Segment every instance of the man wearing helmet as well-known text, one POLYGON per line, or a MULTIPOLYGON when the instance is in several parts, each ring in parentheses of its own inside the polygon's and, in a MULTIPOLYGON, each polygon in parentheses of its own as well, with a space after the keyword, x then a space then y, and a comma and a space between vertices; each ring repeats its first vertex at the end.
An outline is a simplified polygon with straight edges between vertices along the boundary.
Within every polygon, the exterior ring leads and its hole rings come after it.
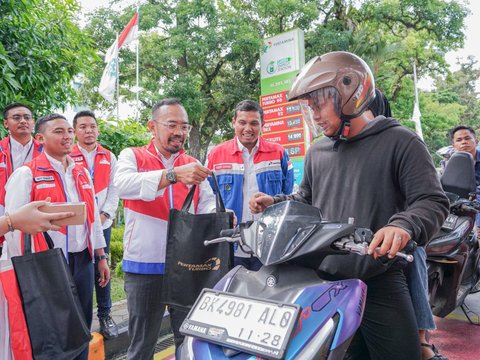
POLYGON ((382 116, 374 117, 370 111, 366 111, 375 94, 374 78, 367 64, 356 55, 345 52, 332 52, 313 59, 300 71, 289 93, 289 100, 300 99, 305 120, 315 135, 320 128, 325 136, 310 147, 305 158, 304 177, 296 194, 271 196, 256 192, 250 201, 251 212, 261 212, 268 206, 281 201, 296 200, 319 207, 325 219, 347 222, 350 217, 354 217, 357 226, 370 228, 376 233, 369 247, 370 257, 353 254, 326 257, 319 269, 323 276, 335 279, 358 278, 364 280, 368 287, 367 298, 362 325, 351 343, 347 359, 422 359, 415 317, 403 270, 403 263, 393 256, 405 247, 410 239, 424 245, 440 228, 448 213, 448 201, 441 188, 430 156, 424 144, 414 133, 400 125, 396 120, 382 116))

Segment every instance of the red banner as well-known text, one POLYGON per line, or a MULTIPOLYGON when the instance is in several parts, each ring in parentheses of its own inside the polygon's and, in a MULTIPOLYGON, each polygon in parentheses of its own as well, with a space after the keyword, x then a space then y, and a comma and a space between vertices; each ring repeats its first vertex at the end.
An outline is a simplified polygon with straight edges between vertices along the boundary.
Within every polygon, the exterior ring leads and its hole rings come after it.
POLYGON ((301 116, 296 116, 296 117, 276 119, 271 121, 265 122, 262 130, 264 134, 289 130, 303 129, 303 122, 301 116))
POLYGON ((262 108, 263 108, 279 104, 286 103, 287 101, 287 91, 283 91, 285 92, 280 92, 263 96, 260 97, 260 104, 262 108))
POLYGON ((303 129, 296 131, 290 131, 272 134, 268 134, 263 136, 265 139, 276 143, 280 143, 281 145, 286 146, 291 143, 294 143, 303 142, 304 138, 303 131, 303 129))
POLYGON ((291 115, 301 114, 300 104, 299 106, 298 101, 294 101, 294 102, 287 103, 282 105, 276 106, 270 108, 264 109, 264 120, 269 120, 283 117, 291 115))

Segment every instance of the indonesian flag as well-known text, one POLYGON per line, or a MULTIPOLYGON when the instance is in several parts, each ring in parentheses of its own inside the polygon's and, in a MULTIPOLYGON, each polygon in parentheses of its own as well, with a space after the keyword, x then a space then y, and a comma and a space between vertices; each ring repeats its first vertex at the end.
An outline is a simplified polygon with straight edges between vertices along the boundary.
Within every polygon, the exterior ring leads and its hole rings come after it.
POLYGON ((105 58, 106 67, 105 67, 99 87, 98 91, 108 102, 113 102, 115 94, 116 83, 118 70, 118 52, 121 47, 130 43, 138 38, 139 17, 137 11, 112 45, 107 51, 105 58))

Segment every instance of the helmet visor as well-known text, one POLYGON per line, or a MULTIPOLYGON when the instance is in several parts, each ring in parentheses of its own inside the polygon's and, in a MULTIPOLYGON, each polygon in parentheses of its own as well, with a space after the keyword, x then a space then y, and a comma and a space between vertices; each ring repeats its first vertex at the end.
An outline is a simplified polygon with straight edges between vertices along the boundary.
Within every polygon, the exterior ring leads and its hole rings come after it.
POLYGON ((304 122, 306 123, 313 137, 317 137, 321 133, 321 129, 319 125, 314 121, 314 114, 313 110, 309 105, 308 100, 304 99, 298 99, 299 103, 304 122))

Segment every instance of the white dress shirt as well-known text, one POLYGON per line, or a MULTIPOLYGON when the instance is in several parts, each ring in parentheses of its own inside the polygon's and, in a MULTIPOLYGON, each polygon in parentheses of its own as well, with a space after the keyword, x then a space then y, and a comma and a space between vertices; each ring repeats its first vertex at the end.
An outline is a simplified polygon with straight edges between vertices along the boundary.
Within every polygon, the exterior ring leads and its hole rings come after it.
MULTIPOLYGON (((10 177, 6 185, 6 211, 12 212, 31 201, 32 179, 32 173, 30 168, 26 166, 21 166, 10 177)), ((54 169, 60 176, 65 187, 66 199, 67 202, 80 202, 72 173, 75 164, 71 158, 67 157, 68 166, 66 170, 61 162, 51 157, 45 152, 47 158, 54 169)), ((84 225, 77 225, 75 226, 67 226, 68 242, 68 253, 80 252, 87 248, 87 232, 84 225)), ((94 210, 95 217, 91 237, 92 245, 94 249, 104 248, 106 246, 99 216, 99 212, 96 203, 94 202, 95 209, 94 210)), ((87 170, 87 174, 93 189, 93 185, 87 170)), ((19 231, 15 231, 16 232, 19 237, 19 231)))
MULTIPOLYGON (((158 190, 158 186, 161 180, 164 170, 155 170, 144 172, 138 172, 136 157, 131 148, 125 148, 119 155, 117 172, 115 178, 115 185, 119 192, 120 199, 133 200, 152 201, 159 197, 164 196, 165 190, 169 189, 170 186, 158 190)), ((199 186, 199 203, 197 207, 197 213, 209 213, 215 210, 215 196, 208 181, 202 181, 199 186)), ((173 154, 168 160, 158 152, 157 154, 162 162, 166 169, 172 168, 176 158, 180 155, 179 153, 173 154)))
POLYGON ((259 191, 256 176, 254 169, 254 164, 253 160, 255 155, 258 150, 259 144, 258 139, 256 144, 253 148, 251 152, 236 138, 239 149, 242 151, 242 156, 244 167, 244 173, 243 190, 242 188, 243 196, 242 217, 241 222, 245 222, 251 220, 257 220, 262 214, 252 214, 249 208, 249 200, 253 195, 255 193, 259 191))
POLYGON ((23 145, 17 141, 10 135, 9 141, 10 139, 10 145, 12 164, 13 168, 12 171, 14 171, 25 163, 31 161, 34 148, 33 138, 31 138, 29 142, 25 145, 23 145))
MULTIPOLYGON (((118 192, 114 184, 114 178, 116 170, 117 164, 117 160, 114 154, 110 152, 110 173, 109 184, 107 189, 107 193, 105 198, 96 196, 97 204, 101 213, 103 211, 109 214, 111 218, 106 220, 102 226, 102 229, 107 229, 112 225, 118 206, 119 197, 118 196, 118 192)), ((93 180, 95 158, 97 152, 98 146, 93 151, 89 152, 78 144, 78 147, 82 154, 83 154, 87 164, 90 176, 93 180)))
MULTIPOLYGON (((262 214, 252 214, 249 208, 249 200, 253 195, 255 193, 259 191, 256 176, 254 169, 254 164, 253 160, 255 155, 258 150, 259 144, 258 139, 255 146, 253 147, 251 152, 236 138, 237 143, 239 148, 242 152, 242 156, 244 167, 244 176, 242 192, 243 199, 242 208, 242 217, 241 222, 245 222, 251 220, 257 220, 262 214)), ((246 253, 239 247, 235 250, 235 256, 240 257, 251 257, 251 255, 246 253)))

